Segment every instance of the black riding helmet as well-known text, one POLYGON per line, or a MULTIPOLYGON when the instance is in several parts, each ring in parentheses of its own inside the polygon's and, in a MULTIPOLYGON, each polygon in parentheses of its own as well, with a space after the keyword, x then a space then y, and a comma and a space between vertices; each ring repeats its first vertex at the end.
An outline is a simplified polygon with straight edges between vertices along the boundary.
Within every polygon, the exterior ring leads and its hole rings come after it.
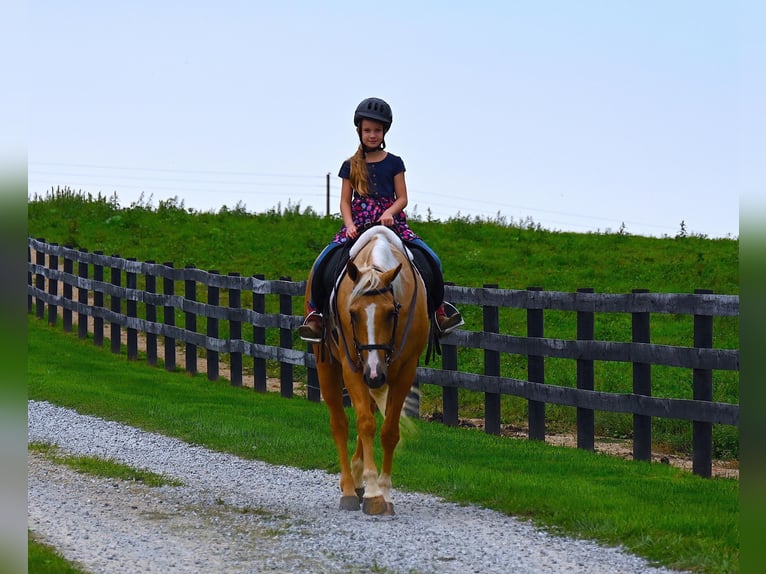
POLYGON ((384 128, 387 132, 392 123, 392 113, 391 108, 388 103, 381 99, 372 97, 364 100, 357 106, 354 116, 354 125, 358 127, 362 119, 369 119, 378 121, 384 124, 384 128))
MULTIPOLYGON (((381 98, 367 98, 360 103, 357 107, 354 116, 354 124, 357 128, 358 135, 361 143, 362 136, 359 130, 359 125, 363 119, 368 119, 380 122, 384 125, 384 135, 389 130, 392 123, 392 114, 391 107, 381 98)), ((383 139, 378 149, 385 149, 385 139, 383 139)), ((364 153, 375 151, 364 146, 364 153)))

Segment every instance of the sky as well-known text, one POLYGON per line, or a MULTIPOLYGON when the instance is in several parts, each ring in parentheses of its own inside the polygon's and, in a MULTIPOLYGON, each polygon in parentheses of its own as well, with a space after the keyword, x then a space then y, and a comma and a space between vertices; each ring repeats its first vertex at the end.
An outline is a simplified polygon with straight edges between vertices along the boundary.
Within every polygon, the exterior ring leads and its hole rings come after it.
POLYGON ((456 216, 529 223, 553 230, 674 236, 681 231, 713 237, 738 237, 743 157, 742 126, 759 103, 743 94, 743 28, 749 25, 735 3, 698 1, 578 1, 469 2, 393 0, 387 2, 219 1, 56 2, 35 0, 28 3, 27 145, 28 193, 42 195, 57 186, 93 194, 116 195, 121 205, 174 200, 199 211, 241 206, 253 213, 296 205, 326 214, 328 173, 330 213, 339 213, 339 166, 359 145, 352 119, 357 103, 369 96, 384 98, 393 108, 393 125, 386 139, 387 150, 404 158, 409 197, 408 214, 444 220, 456 216))

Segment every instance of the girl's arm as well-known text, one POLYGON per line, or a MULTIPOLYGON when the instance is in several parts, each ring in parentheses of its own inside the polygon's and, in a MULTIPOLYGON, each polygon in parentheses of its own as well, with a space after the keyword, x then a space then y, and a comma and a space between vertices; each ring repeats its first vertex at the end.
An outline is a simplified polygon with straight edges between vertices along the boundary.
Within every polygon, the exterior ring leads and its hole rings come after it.
POLYGON ((408 203, 408 199, 407 190, 404 172, 400 172, 394 176, 394 184, 395 200, 393 204, 381 215, 380 220, 384 226, 392 226, 394 223, 394 217, 404 210, 408 203))
POLYGON ((352 239, 356 238, 358 234, 358 231, 353 221, 353 217, 351 205, 352 201, 352 187, 349 179, 343 178, 342 182, 340 198, 340 209, 343 221, 346 228, 346 236, 352 239))

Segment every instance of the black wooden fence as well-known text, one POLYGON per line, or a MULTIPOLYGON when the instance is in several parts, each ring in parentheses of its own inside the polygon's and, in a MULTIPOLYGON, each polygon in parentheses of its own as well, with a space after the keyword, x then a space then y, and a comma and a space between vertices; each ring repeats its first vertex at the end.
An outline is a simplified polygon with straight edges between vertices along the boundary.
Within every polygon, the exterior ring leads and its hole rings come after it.
MULTIPOLYGON (((739 405, 713 402, 713 371, 719 370, 739 371, 739 350, 713 348, 713 317, 739 316, 739 296, 713 294, 702 290, 689 294, 649 293, 639 289, 629 294, 597 294, 586 288, 573 293, 544 291, 538 288, 506 290, 490 286, 471 288, 447 285, 446 297, 455 303, 483 307, 483 331, 458 330, 442 340, 442 368, 418 367, 417 383, 442 386, 444 424, 458 425, 458 388, 485 393, 485 431, 500 433, 500 395, 511 395, 528 399, 529 439, 545 439, 545 404, 549 403, 577 407, 577 447, 594 450, 594 411, 633 413, 633 459, 651 459, 651 417, 693 420, 693 473, 706 477, 712 476, 712 424, 739 425, 739 405), (659 312, 694 316, 693 347, 649 344, 650 316, 659 312), (692 369, 693 400, 651 397, 651 365, 662 365, 692 369), (617 361, 633 364, 633 393, 594 392, 594 361, 617 361), (632 342, 594 341, 595 313, 629 313, 632 317, 632 342), (567 340, 544 337, 544 312, 548 310, 577 313, 577 340, 567 340), (577 361, 577 388, 545 384, 545 357, 565 358, 577 361), (526 309, 527 336, 513 336, 499 333, 500 308, 526 309), (461 372, 458 367, 458 347, 484 350, 485 374, 461 372), (527 379, 517 379, 500 376, 500 353, 526 356, 527 379)), ((268 360, 280 363, 280 395, 292 398, 295 365, 307 367, 307 397, 314 402, 320 400, 313 354, 294 347, 294 332, 303 317, 293 312, 293 297, 304 297, 305 281, 277 280, 176 267, 171 263, 142 262, 28 238, 28 311, 56 325, 60 308, 64 330, 73 330, 73 314, 77 314, 78 336, 88 337, 88 318, 92 318, 94 343, 102 346, 107 323, 112 352, 122 352, 121 334, 125 328, 128 360, 138 358, 138 332, 145 333, 147 362, 158 365, 158 343, 164 344, 165 369, 176 369, 176 345, 185 344, 186 371, 196 372, 198 347, 206 350, 208 379, 219 377, 219 353, 230 353, 231 384, 243 385, 243 356, 252 358, 253 388, 266 392, 268 360), (279 329, 279 345, 267 344, 267 329, 279 329), (279 312, 267 312, 266 296, 278 297, 279 312), (251 308, 241 307, 243 291, 252 294, 251 308), (206 321, 205 334, 197 331, 197 318, 206 321), (228 336, 220 336, 220 321, 226 321, 228 336), (243 337, 243 327, 252 328, 252 340, 243 337), (176 326, 176 314, 184 317, 184 327, 176 326), (203 303, 198 293, 199 284, 206 290, 203 303), (220 304, 222 290, 229 297, 226 305, 220 304), (183 281, 183 296, 174 290, 183 281)))

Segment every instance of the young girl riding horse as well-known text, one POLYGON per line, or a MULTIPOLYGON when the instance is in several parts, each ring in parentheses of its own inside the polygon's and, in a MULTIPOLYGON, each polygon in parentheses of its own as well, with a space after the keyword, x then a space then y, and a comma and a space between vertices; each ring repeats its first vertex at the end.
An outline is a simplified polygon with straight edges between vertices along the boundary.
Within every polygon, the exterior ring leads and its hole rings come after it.
MULTIPOLYGON (((315 261, 309 279, 310 283, 319 281, 317 272, 325 261, 328 254, 348 241, 356 239, 366 227, 378 223, 394 230, 399 237, 406 242, 412 251, 421 250, 431 261, 431 269, 435 286, 433 294, 443 294, 443 285, 441 261, 433 250, 408 227, 404 210, 408 203, 404 163, 401 158, 385 150, 385 137, 392 123, 392 110, 386 102, 378 98, 367 98, 357 106, 354 116, 354 124, 360 140, 360 144, 355 154, 343 162, 338 175, 342 178, 340 209, 344 224, 327 247, 322 251, 315 261)), ((298 332, 302 339, 309 342, 321 342, 323 334, 322 300, 306 299, 306 317, 298 332)), ((440 335, 447 334, 463 324, 462 316, 456 308, 439 297, 433 306, 434 318, 440 335)))

